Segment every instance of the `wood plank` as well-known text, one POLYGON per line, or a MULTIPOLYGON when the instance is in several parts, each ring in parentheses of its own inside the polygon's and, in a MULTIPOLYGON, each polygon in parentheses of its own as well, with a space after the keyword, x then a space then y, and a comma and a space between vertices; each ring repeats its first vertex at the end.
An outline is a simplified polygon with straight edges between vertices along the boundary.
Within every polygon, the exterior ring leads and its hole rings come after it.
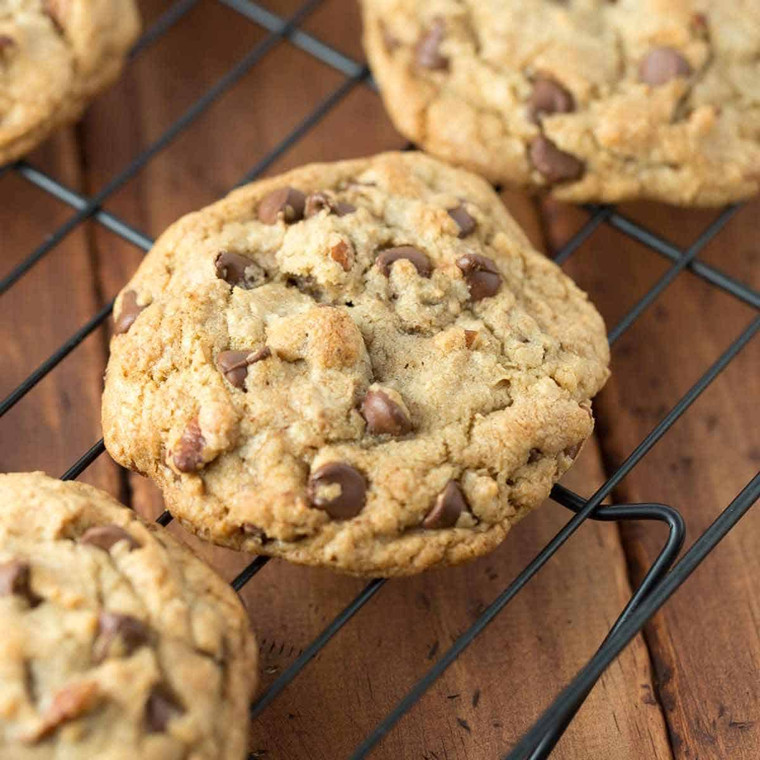
MULTIPOLYGON (((759 591, 756 583, 760 570, 756 549, 760 538, 760 514, 755 510, 742 521, 658 617, 647 627, 646 636, 656 669, 658 701, 663 705, 676 758, 757 758, 760 754, 760 725, 757 721, 760 687, 756 677, 760 664, 759 591)), ((618 343, 613 352, 613 377, 597 406, 603 453, 610 468, 617 465, 751 320, 751 310, 688 273, 681 276, 618 343)), ((760 459, 760 422, 758 411, 760 341, 754 341, 623 483, 616 493, 617 500, 665 502, 680 509, 688 524, 688 544, 700 534, 757 470, 760 459)), ((566 267, 582 284, 586 284, 612 325, 635 295, 645 292, 663 271, 663 260, 613 231, 604 228, 566 267)), ((745 282, 758 284, 755 220, 760 206, 756 201, 744 208, 702 257, 745 282)), ((677 210, 651 204, 634 204, 622 210, 682 245, 688 245, 717 213, 713 211, 677 210)), ((653 560, 656 548, 653 535, 637 526, 624 526, 621 534, 634 581, 653 560)), ((547 206, 547 227, 555 244, 565 239, 580 213, 547 206)))

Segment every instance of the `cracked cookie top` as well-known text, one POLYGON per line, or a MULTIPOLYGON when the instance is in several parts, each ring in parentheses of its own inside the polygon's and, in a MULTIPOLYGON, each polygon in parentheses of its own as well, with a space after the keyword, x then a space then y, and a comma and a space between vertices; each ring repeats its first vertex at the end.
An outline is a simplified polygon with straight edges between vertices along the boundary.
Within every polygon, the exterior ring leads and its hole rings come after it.
POLYGON ((607 380, 608 349, 603 322, 585 295, 552 263, 534 250, 485 181, 417 153, 389 153, 372 158, 310 166, 241 188, 222 201, 178 221, 163 234, 117 300, 103 405, 104 436, 109 453, 119 462, 157 480, 174 515, 203 538, 234 547, 362 574, 408 574, 438 563, 457 563, 484 553, 500 542, 512 522, 547 497, 553 482, 567 469, 593 427, 589 400, 607 380))
POLYGON ((248 704, 256 679, 257 653, 245 611, 230 587, 162 528, 148 524, 104 493, 84 484, 59 482, 40 473, 0 475, 0 616, 0 756, 17 760, 46 760, 56 758, 97 758, 101 760, 161 760, 184 757, 212 760, 241 760, 246 748, 248 704))
POLYGON ((77 118, 89 100, 118 76, 128 50, 139 32, 139 18, 134 0, 0 0, 0 165, 22 156, 45 138, 55 127, 77 118))
POLYGON ((760 4, 755 0, 716 3, 712 0, 597 0, 363 0, 365 48, 392 120, 404 135, 437 156, 479 172, 493 181, 549 190, 559 199, 577 202, 648 198, 681 205, 717 205, 755 195, 760 183, 760 4))

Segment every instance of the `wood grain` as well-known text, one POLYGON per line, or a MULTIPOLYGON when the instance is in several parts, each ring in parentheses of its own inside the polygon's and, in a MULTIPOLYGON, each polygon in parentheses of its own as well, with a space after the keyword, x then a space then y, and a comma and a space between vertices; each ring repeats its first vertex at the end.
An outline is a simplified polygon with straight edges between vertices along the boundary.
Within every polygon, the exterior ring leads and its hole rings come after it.
MULTIPOLYGON (((658 698, 665 710, 674 753, 677 758, 755 758, 760 756, 759 685, 755 676, 760 666, 760 638, 758 625, 760 565, 755 548, 760 541, 760 516, 755 509, 734 530, 668 606, 647 628, 647 641, 655 667, 658 698)), ((601 443, 609 469, 615 468, 753 318, 750 308, 685 272, 613 347, 612 378, 596 405, 601 443)), ((660 501, 679 508, 687 521, 689 545, 754 475, 760 461, 760 426, 758 422, 760 343, 756 340, 738 357, 623 483, 615 494, 618 501, 660 501)), ((596 283, 614 251, 616 274, 590 290, 612 326, 632 299, 652 285, 663 270, 662 260, 613 231, 603 228, 566 268, 582 284, 596 283)), ((705 253, 705 259, 750 285, 758 282, 757 260, 752 243, 759 203, 748 204, 705 253)), ((717 212, 674 210, 650 204, 638 204, 622 210, 682 245, 690 244, 717 212)), ((635 525, 623 525, 621 533, 634 580, 638 580, 654 558, 657 547, 650 532, 635 525)), ((551 208, 549 230, 558 243, 576 223, 572 212, 551 208)))
MULTIPOLYGON (((557 758, 755 758, 760 756, 757 723, 758 687, 758 516, 751 514, 604 676, 557 747, 557 758)), ((372 757, 483 760, 503 754, 598 646, 664 539, 660 528, 586 523, 388 736, 372 757)), ((468 566, 387 583, 252 726, 250 749, 266 760, 345 757, 570 517, 552 501, 526 519, 495 553, 468 566)), ((211 201, 228 190, 343 81, 340 75, 283 41, 107 202, 107 207, 153 237, 180 215, 211 201)), ((93 193, 157 138, 207 89, 266 36, 263 31, 211 0, 201 3, 167 35, 133 61, 122 80, 91 107, 80 127, 51 140, 34 159, 72 186, 93 193)), ((748 321, 750 311, 685 273, 614 348, 612 380, 597 403, 598 431, 566 478, 567 485, 589 496, 748 321)), ((751 346, 617 490, 616 501, 664 501, 683 510, 693 540, 758 467, 756 392, 757 346, 751 346)), ((140 251, 92 222, 72 235, 0 303, 0 331, 8 358, 0 370, 0 384, 7 391, 124 284, 143 257, 140 251)), ((57 474, 98 437, 99 398, 106 330, 94 334, 3 421, 0 454, 2 469, 46 468, 57 474)), ((365 582, 272 560, 242 592, 261 643, 264 689, 361 589, 365 582)), ((667 261, 603 227, 565 267, 590 293, 612 326, 667 268, 667 261)), ((270 174, 310 161, 356 156, 403 146, 374 92, 359 84, 328 115, 266 170, 270 174)), ((4 271, 72 212, 10 174, 0 179, 0 260, 4 271)), ((559 246, 585 220, 585 212, 504 191, 502 198, 539 248, 559 246)), ((757 277, 753 222, 757 207, 744 210, 703 258, 743 279, 757 277)), ((326 0, 303 26, 351 56, 361 56, 356 5, 326 0)), ((159 494, 146 480, 121 473, 103 456, 85 476, 152 517, 162 508, 159 494)), ((684 244, 690 242, 712 214, 640 204, 624 210, 684 244)), ((227 577, 232 577, 250 558, 203 544, 172 527, 227 577)), ((165 0, 143 0, 145 17, 154 18, 166 7, 165 0)), ((298 3, 270 0, 270 8, 290 13, 298 3)))

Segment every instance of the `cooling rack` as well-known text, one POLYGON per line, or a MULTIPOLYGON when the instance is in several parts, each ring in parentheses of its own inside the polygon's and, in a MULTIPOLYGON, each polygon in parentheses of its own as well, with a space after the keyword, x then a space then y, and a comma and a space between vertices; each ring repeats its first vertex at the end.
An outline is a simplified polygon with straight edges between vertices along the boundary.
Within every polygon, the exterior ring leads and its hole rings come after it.
MULTIPOLYGON (((560 265, 576 253, 601 225, 608 225, 659 254, 670 263, 666 271, 609 332, 609 344, 614 344, 685 269, 755 310, 753 319, 588 500, 559 485, 554 486, 550 497, 571 512, 570 518, 551 540, 435 662, 353 752, 352 760, 366 757, 404 715, 586 520, 619 521, 659 521, 668 527, 668 539, 597 651, 517 744, 504 756, 510 760, 539 759, 548 755, 604 670, 760 497, 760 474, 756 474, 676 563, 685 535, 685 524, 678 511, 668 505, 652 503, 601 506, 604 500, 760 330, 760 294, 726 273, 698 259, 698 255, 736 213, 736 205, 720 211, 687 249, 680 248, 610 206, 586 206, 587 219, 573 237, 554 255, 560 265)), ((309 0, 287 19, 250 0, 215 0, 263 29, 267 35, 217 81, 153 142, 93 195, 81 194, 25 160, 0 168, 0 176, 12 171, 73 209, 75 213, 0 281, 0 296, 7 291, 74 230, 91 218, 135 247, 147 252, 154 241, 102 206, 112 196, 197 119, 205 110, 244 76, 282 39, 341 74, 341 84, 238 181, 238 185, 256 179, 358 86, 376 89, 367 67, 345 55, 299 27, 324 0, 309 0)), ((382 587, 385 579, 372 579, 251 706, 251 716, 255 719, 382 587)), ((1 418, 111 315, 113 300, 91 317, 0 402, 1 418)), ((201 0, 177 0, 146 31, 131 52, 132 58, 154 44, 201 0)), ((102 439, 81 455, 61 477, 76 479, 104 450, 102 439)), ((231 582, 236 591, 251 581, 269 560, 258 556, 231 582)), ((165 511, 157 521, 166 526, 173 518, 165 511)))

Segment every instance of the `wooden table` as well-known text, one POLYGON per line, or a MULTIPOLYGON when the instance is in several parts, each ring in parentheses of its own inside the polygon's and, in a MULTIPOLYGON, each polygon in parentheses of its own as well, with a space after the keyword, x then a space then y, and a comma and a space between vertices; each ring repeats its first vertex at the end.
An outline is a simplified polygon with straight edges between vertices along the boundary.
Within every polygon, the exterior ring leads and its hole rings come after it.
MULTIPOLYGON (((556 749, 557 758, 722 758, 756 760, 760 755, 760 512, 749 514, 602 678, 556 749)), ((387 737, 373 757, 437 760, 496 758, 506 751, 597 647, 665 538, 662 528, 587 522, 387 737)), ((252 725, 250 749, 266 760, 344 758, 442 652, 569 518, 569 512, 551 501, 524 521, 495 553, 470 565, 388 583, 252 725)), ((181 214, 212 201, 231 187, 343 82, 342 76, 284 40, 272 45, 253 68, 106 202, 104 207, 153 237, 181 214)), ((267 34, 220 3, 205 0, 133 60, 120 83, 98 99, 78 126, 61 132, 31 156, 29 161, 81 193, 94 193, 168 128, 174 120, 267 34)), ((613 347, 612 378, 595 404, 597 432, 564 483, 589 496, 750 321, 752 310, 688 272, 679 276, 613 347)), ((689 544, 753 475, 760 460, 758 340, 748 346, 613 494, 615 502, 659 501, 677 507, 687 520, 689 544)), ((1 389, 3 396, 116 293, 141 260, 141 252, 92 220, 80 226, 0 300, 1 389)), ((94 332, 3 419, 0 431, 0 469, 62 472, 98 438, 101 380, 106 358, 109 325, 94 332)), ((263 684, 265 688, 364 585, 362 581, 272 561, 242 592, 261 643, 263 684)), ((668 261, 603 224, 564 267, 597 303, 611 327, 666 270, 668 261)), ((403 146, 372 89, 361 83, 267 169, 268 175, 308 161, 345 158, 403 146)), ((0 179, 0 271, 7 272, 74 212, 11 171, 0 179)), ((756 287, 760 270, 757 225, 760 203, 745 206, 699 258, 756 287)), ((587 212, 505 191, 503 199, 541 250, 556 250, 587 219, 587 212)), ((362 59, 358 13, 353 1, 324 0, 303 27, 354 59, 362 59)), ((679 245, 687 246, 716 214, 641 203, 621 210, 679 245)), ((104 455, 82 476, 150 516, 161 510, 160 498, 148 482, 123 472, 104 455)), ((246 563, 246 558, 184 537, 229 578, 246 563)), ((141 0, 148 25, 168 6, 167 0, 141 0)), ((290 13, 296 0, 270 1, 277 12, 290 13)))

